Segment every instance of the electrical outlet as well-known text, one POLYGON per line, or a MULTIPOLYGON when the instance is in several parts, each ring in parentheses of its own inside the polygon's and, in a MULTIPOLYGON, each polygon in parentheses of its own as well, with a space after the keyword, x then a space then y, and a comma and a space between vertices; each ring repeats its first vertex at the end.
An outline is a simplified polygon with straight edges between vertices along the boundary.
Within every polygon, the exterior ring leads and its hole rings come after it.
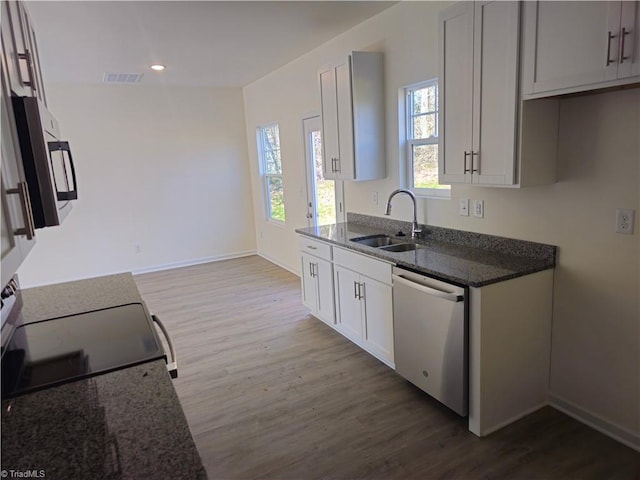
POLYGON ((633 234, 634 226, 634 222, 635 210, 631 209, 617 209, 616 214, 616 228, 614 232, 624 234, 633 234))
POLYGON ((474 212, 474 216, 478 218, 483 218, 484 216, 484 201, 482 200, 474 200, 473 203, 474 212))
POLYGON ((459 201, 459 215, 462 216, 469 216, 469 199, 467 198, 461 198, 459 201))
POLYGON ((376 191, 372 193, 372 201, 373 205, 378 205, 378 192, 376 191))

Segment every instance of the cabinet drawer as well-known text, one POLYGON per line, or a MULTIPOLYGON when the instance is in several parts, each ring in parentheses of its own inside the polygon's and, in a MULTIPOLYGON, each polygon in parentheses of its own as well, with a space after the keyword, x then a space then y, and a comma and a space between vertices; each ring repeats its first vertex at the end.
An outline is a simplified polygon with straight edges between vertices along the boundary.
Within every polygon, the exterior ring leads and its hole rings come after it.
POLYGON ((323 242, 314 240, 309 238, 305 236, 299 236, 299 250, 323 259, 331 261, 331 252, 332 248, 330 244, 323 242))
POLYGON ((392 265, 384 261, 375 259, 371 257, 340 248, 336 247, 333 251, 334 259, 335 263, 351 270, 389 285, 392 283, 391 277, 392 265))

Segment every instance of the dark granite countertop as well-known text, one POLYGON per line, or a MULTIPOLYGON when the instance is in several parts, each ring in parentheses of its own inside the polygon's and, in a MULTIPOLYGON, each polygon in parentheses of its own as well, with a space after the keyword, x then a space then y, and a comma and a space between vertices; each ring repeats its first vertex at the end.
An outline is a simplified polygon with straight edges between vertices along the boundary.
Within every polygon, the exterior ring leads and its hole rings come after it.
MULTIPOLYGON (((206 474, 163 359, 150 362, 8 399, 2 400, 2 469, 17 478, 21 472, 33 471, 48 479, 86 479, 90 478, 133 479, 151 478, 204 479, 206 474)), ((130 273, 23 290, 23 321, 46 319, 142 300, 130 273)))
POLYGON ((556 246, 475 233, 422 225, 423 237, 414 241, 427 247, 405 252, 390 252, 355 242, 351 239, 379 234, 385 234, 411 242, 413 241, 407 234, 411 228, 410 223, 349 213, 347 222, 323 226, 296 229, 297 233, 329 242, 335 245, 370 255, 433 277, 465 286, 480 287, 555 267, 556 246), (396 237, 401 230, 406 236, 396 237))

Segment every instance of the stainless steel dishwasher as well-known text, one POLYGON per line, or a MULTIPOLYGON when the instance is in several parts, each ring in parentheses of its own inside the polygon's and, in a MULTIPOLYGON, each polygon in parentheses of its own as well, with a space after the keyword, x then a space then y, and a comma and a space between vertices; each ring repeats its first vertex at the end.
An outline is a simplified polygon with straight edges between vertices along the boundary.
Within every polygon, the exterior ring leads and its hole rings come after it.
POLYGON ((394 266, 393 273, 394 351, 396 372, 460 415, 465 416, 468 412, 468 316, 465 298, 467 293, 465 288, 440 281, 394 266))

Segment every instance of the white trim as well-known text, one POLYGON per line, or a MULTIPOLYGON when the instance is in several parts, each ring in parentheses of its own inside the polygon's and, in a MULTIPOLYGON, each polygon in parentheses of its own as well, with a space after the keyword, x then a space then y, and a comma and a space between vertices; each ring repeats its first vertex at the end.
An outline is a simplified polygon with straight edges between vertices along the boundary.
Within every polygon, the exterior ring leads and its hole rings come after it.
POLYGON ((284 269, 297 276, 298 277, 300 277, 300 272, 296 270, 292 267, 282 263, 274 258, 261 252, 257 252, 257 255, 274 264, 284 269))
POLYGON ((250 256, 257 254, 256 250, 248 250, 237 252, 207 257, 204 257, 166 264, 162 264, 131 270, 132 275, 137 275, 159 271, 167 270, 214 262, 250 256))
POLYGON ((513 423, 547 406, 546 401, 529 409, 523 412, 521 412, 503 421, 489 427, 480 428, 474 421, 472 425, 471 417, 469 423, 469 430, 476 435, 480 437, 484 437, 513 423))
POLYGON ((442 189, 434 188, 414 188, 414 174, 413 147, 420 145, 436 145, 439 150, 438 134, 440 130, 438 112, 439 108, 437 91, 439 87, 439 79, 436 77, 431 79, 411 84, 400 89, 399 96, 401 100, 400 106, 402 113, 399 117, 400 163, 400 172, 402 180, 407 188, 413 191, 416 196, 422 198, 432 198, 451 199, 451 189, 449 185, 442 189), (412 123, 411 119, 416 115, 412 115, 412 109, 409 101, 414 91, 432 87, 436 87, 436 110, 430 113, 435 113, 435 131, 436 135, 425 139, 414 139, 411 130, 412 123))
POLYGON ((640 452, 640 432, 633 432, 625 428, 615 424, 557 395, 550 394, 549 404, 553 407, 571 417, 629 447, 640 452))

